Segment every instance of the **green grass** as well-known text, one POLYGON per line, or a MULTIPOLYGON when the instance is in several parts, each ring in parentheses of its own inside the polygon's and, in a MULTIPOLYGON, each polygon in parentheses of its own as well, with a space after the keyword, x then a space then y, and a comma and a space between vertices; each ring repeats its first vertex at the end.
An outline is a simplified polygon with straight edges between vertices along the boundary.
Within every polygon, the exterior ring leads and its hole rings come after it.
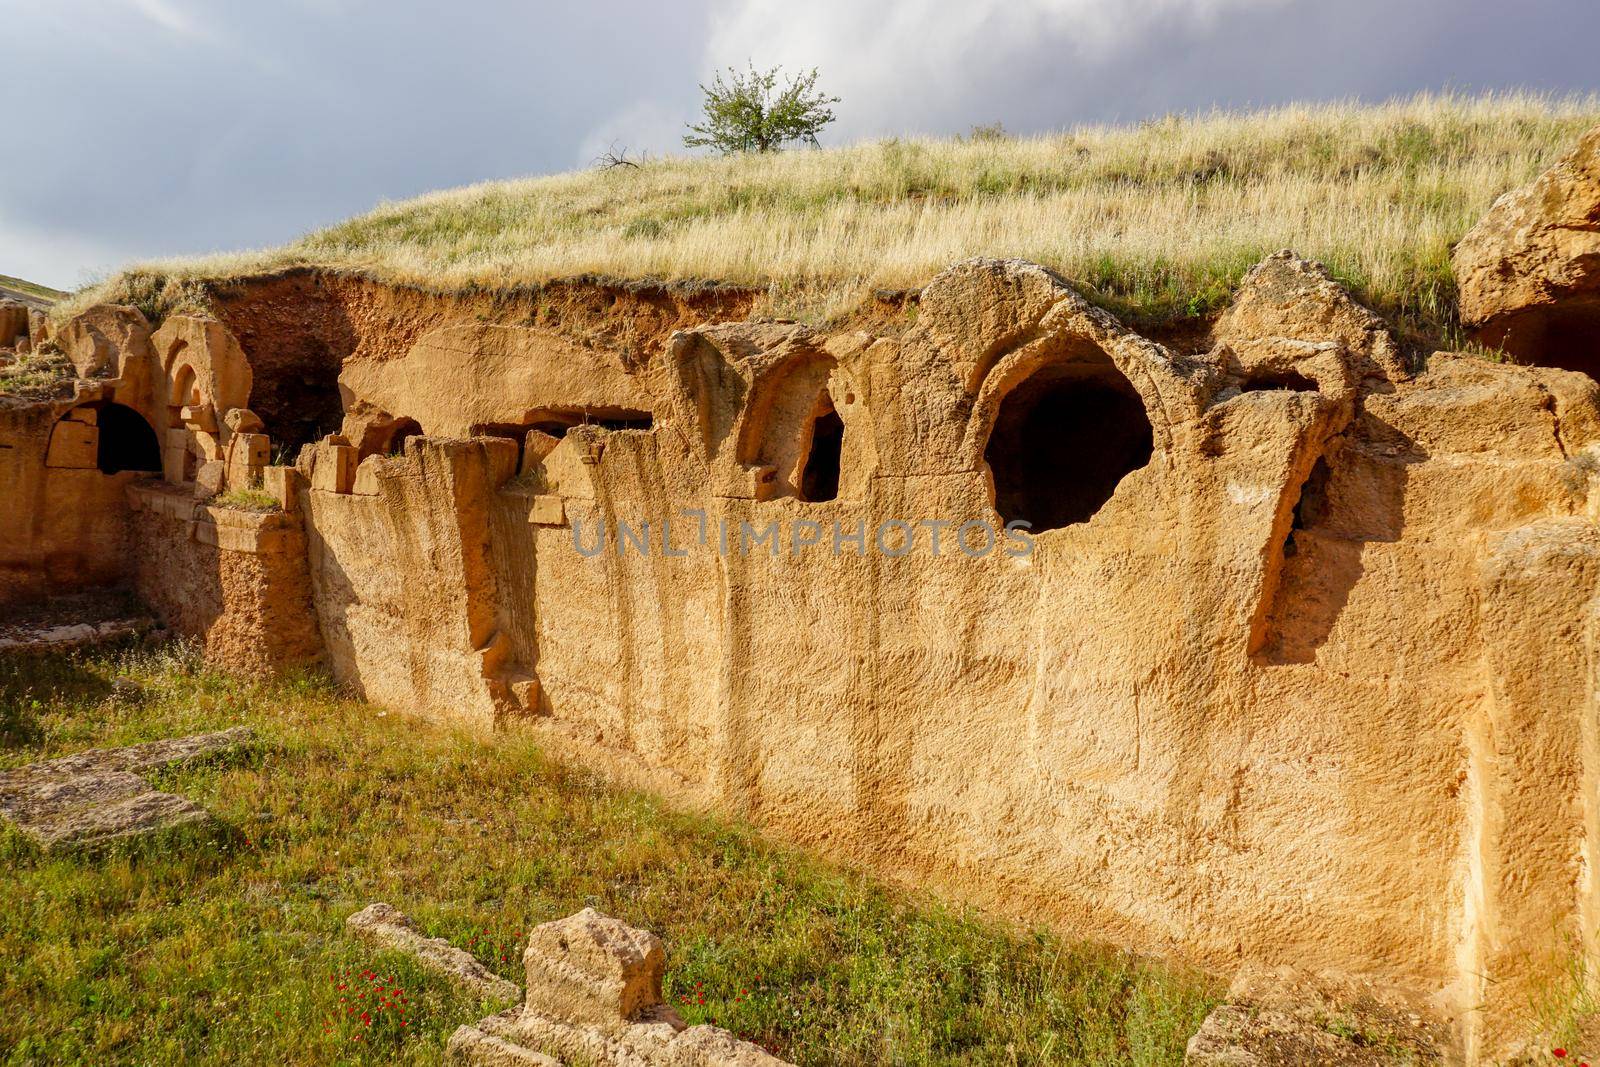
POLYGON ((346 915, 378 899, 411 913, 427 933, 470 948, 496 972, 519 981, 520 938, 532 926, 590 905, 663 935, 668 948, 667 996, 691 1022, 714 1021, 802 1063, 1004 1063, 1175 1064, 1217 993, 1204 978, 1103 947, 998 925, 767 842, 746 827, 683 814, 545 758, 530 738, 512 732, 492 739, 409 720, 342 697, 317 679, 251 684, 210 673, 173 647, 33 658, 0 657, 0 769, 78 750, 250 723, 265 739, 261 751, 242 763, 167 774, 159 784, 201 801, 228 825, 222 844, 122 854, 94 863, 40 857, 11 830, 0 836, 0 1063, 438 1063, 449 1032, 494 1010, 394 954, 377 952, 341 932, 346 915), (337 985, 370 970, 407 991, 408 1026, 387 1014, 371 1029, 345 1021, 337 985), (143 684, 143 696, 114 694, 110 683, 125 676, 143 684))
POLYGON ((277 498, 263 489, 250 487, 238 487, 221 494, 209 501, 211 506, 255 512, 271 512, 281 510, 281 505, 277 498))

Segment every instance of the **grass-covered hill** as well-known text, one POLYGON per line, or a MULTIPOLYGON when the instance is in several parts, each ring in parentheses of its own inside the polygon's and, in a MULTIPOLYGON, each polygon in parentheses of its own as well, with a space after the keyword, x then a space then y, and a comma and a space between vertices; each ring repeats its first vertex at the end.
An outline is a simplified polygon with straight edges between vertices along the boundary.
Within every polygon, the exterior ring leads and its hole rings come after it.
POLYGON ((1045 136, 889 140, 841 148, 725 158, 664 158, 624 167, 480 184, 393 203, 275 250, 139 266, 101 286, 95 297, 179 290, 183 281, 237 276, 295 265, 318 265, 435 287, 508 287, 586 273, 629 278, 714 280, 770 287, 773 312, 823 320, 852 306, 872 287, 914 287, 952 262, 971 255, 1022 256, 1056 268, 1096 299, 1139 322, 1203 315, 1223 301, 1248 265, 1282 246, 1323 261, 1378 309, 1434 333, 1449 334, 1455 296, 1448 251, 1497 196, 1533 178, 1600 120, 1600 100, 1518 94, 1486 97, 1423 96, 1376 106, 1330 104, 1164 118, 1129 127, 1087 127, 1045 136))
POLYGON ((54 303, 68 294, 16 277, 0 274, 0 299, 14 299, 42 308, 54 303))

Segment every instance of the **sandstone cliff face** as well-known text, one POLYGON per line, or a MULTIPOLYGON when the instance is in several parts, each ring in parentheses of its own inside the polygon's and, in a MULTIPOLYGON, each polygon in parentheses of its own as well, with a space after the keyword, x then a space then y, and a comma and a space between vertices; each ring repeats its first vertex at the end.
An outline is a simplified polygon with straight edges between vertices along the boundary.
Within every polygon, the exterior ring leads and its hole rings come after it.
MULTIPOLYGON (((860 862, 934 881, 971 899, 1226 968, 1251 959, 1374 975, 1430 990, 1476 1052, 1515 1034, 1524 996, 1575 938, 1592 944, 1594 903, 1580 874, 1593 848, 1589 630, 1597 564, 1592 480, 1600 414, 1594 382, 1581 375, 1440 355, 1413 377, 1389 333, 1314 266, 1281 254, 1253 273, 1207 355, 1187 359, 1128 331, 1040 267, 981 260, 954 267, 924 289, 917 326, 896 336, 826 335, 794 324, 728 323, 683 330, 629 373, 653 420, 650 429, 576 425, 551 434, 541 372, 602 382, 620 366, 526 328, 483 352, 497 366, 511 350, 530 366, 494 404, 528 410, 526 435, 464 444, 412 437, 396 455, 366 457, 348 491, 309 493, 313 589, 335 673, 381 700, 487 723, 527 717, 574 754, 860 862), (1022 518, 1041 526, 1027 553, 959 548, 959 527, 1022 518)), ((381 399, 388 417, 459 403, 443 388, 381 399)), ((308 451, 312 482, 343 445, 308 451)), ((349 366, 345 383, 371 382, 380 368, 349 366)))
POLYGON ((1600 917, 1590 871, 1599 842, 1593 602, 1600 577, 1600 388, 1584 374, 1438 354, 1416 369, 1384 326, 1315 266, 1280 253, 1252 272, 1205 354, 1181 355, 1130 331, 1042 267, 1017 261, 971 260, 929 281, 909 329, 828 333, 791 323, 713 320, 685 304, 638 303, 608 333, 567 321, 386 320, 366 290, 327 288, 313 326, 337 370, 342 430, 304 447, 294 468, 271 465, 263 441, 294 418, 246 406, 291 394, 277 373, 312 342, 266 332, 239 295, 228 314, 254 331, 248 342, 220 321, 170 320, 152 335, 82 323, 82 366, 112 369, 116 402, 138 409, 160 435, 167 489, 130 491, 141 584, 174 624, 207 635, 222 662, 323 657, 335 675, 375 700, 442 718, 542 729, 555 749, 850 859, 1029 917, 1230 970, 1248 961, 1375 977, 1432 994, 1470 1058, 1506 1051, 1524 1029, 1527 996, 1574 952, 1594 962, 1600 917), (224 515, 195 497, 246 483, 273 493, 282 511, 267 521, 224 515))

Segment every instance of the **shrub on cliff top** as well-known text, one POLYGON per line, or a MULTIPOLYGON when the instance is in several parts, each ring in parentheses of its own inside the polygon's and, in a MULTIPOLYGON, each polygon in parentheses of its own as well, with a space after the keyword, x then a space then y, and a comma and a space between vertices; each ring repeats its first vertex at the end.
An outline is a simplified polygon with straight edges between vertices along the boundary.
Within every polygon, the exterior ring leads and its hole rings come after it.
POLYGON ((691 132, 682 139, 685 147, 711 147, 724 154, 752 151, 766 153, 780 150, 785 145, 799 141, 816 147, 818 133, 836 118, 829 105, 840 100, 816 90, 817 69, 790 78, 781 90, 776 89, 780 68, 759 72, 752 66, 746 75, 728 67, 726 81, 720 72, 709 87, 702 83, 704 122, 688 125, 691 132))

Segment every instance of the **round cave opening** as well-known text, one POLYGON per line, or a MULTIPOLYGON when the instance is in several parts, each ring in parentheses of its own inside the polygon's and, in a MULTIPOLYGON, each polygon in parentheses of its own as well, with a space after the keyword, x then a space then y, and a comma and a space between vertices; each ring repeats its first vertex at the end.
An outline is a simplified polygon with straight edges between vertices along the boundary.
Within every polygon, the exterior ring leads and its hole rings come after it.
POLYGON ((1012 389, 1003 400, 984 454, 993 478, 995 508, 1005 522, 1027 521, 1033 533, 1088 522, 1110 499, 1124 477, 1148 464, 1153 452, 1153 432, 1142 401, 1126 377, 1108 362, 1055 364, 1040 369, 1012 389))

